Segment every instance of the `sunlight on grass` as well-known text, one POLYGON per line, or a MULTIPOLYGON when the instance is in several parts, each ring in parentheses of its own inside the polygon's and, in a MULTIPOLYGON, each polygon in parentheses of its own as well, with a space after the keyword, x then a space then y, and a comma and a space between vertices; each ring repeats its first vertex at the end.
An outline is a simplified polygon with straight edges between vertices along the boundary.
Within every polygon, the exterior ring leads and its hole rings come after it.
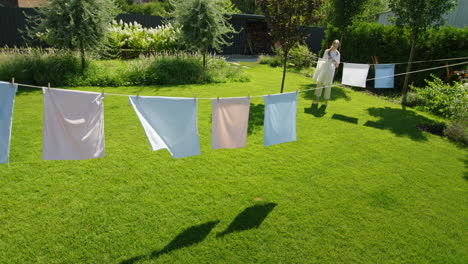
MULTIPOLYGON (((210 146, 211 128, 211 103, 208 99, 199 101, 199 130, 202 155, 174 160, 166 150, 152 152, 139 122, 126 97, 109 96, 104 100, 105 114, 106 158, 81 161, 45 161, 41 160, 42 142, 42 91, 20 89, 15 104, 12 136, 10 165, 0 165, 0 263, 461 263, 466 263, 467 206, 466 151, 444 139, 418 130, 416 124, 436 120, 432 116, 413 110, 404 111, 396 104, 349 89, 333 88, 331 104, 320 112, 311 108, 313 92, 300 93, 297 118, 297 141, 263 148, 263 98, 252 98, 249 133, 246 148, 229 150, 212 150, 210 146)), ((280 91, 281 70, 262 65, 248 64, 254 68, 245 69, 252 82, 174 86, 145 86, 140 95, 222 97, 272 94, 280 91)), ((313 87, 311 79, 297 74, 287 73, 286 91, 304 90, 313 87)), ((107 93, 136 94, 141 87, 105 87, 107 93)), ((101 88, 79 87, 73 89, 97 91, 101 88)))

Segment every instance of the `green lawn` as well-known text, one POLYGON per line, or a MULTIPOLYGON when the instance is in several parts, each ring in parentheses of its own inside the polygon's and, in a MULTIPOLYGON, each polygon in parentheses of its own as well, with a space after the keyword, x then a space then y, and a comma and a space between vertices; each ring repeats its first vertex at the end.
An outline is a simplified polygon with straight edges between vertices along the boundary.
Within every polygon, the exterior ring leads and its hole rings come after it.
MULTIPOLYGON (((40 90, 26 91, 22 88, 15 102, 10 165, 0 165, 0 263, 451 263, 467 263, 467 180, 468 152, 445 139, 417 130, 414 125, 435 120, 429 115, 411 110, 404 111, 396 104, 351 89, 334 88, 332 101, 324 114, 310 109, 312 93, 300 93, 297 118, 297 141, 263 148, 263 98, 252 98, 251 117, 247 147, 233 150, 210 150, 211 101, 199 101, 199 127, 202 155, 183 159, 173 159, 166 150, 152 152, 138 120, 126 97, 108 96, 105 101, 106 158, 82 161, 45 161, 41 160, 42 142, 42 96, 40 90)), ((245 71, 251 75, 252 82, 162 87, 145 87, 141 95, 224 97, 278 93, 282 70, 259 65, 245 71)), ((313 87, 310 79, 290 72, 285 83, 287 92, 313 87)), ((105 88, 108 93, 136 94, 139 87, 105 88)), ((79 87, 80 90, 101 90, 91 87, 79 87)))

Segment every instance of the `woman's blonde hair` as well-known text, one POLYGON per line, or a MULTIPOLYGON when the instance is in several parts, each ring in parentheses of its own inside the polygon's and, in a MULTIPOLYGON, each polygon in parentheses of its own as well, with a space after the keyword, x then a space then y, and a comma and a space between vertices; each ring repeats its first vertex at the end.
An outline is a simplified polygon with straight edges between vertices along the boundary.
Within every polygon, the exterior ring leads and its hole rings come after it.
POLYGON ((335 39, 332 43, 329 50, 328 49, 328 54, 331 58, 331 49, 332 49, 334 44, 337 43, 338 43, 338 48, 340 44, 340 41, 337 39, 335 39))

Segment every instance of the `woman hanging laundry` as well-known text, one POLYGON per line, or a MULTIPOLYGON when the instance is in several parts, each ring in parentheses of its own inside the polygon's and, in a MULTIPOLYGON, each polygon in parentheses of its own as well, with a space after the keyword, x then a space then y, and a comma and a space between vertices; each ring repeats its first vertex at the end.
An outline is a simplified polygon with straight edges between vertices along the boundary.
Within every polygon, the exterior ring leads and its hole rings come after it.
POLYGON ((331 90, 331 85, 333 82, 335 71, 338 67, 340 63, 340 53, 338 50, 340 44, 339 40, 334 40, 330 48, 325 51, 322 59, 319 59, 313 78, 317 84, 317 88, 328 86, 328 87, 320 89, 315 89, 315 94, 316 98, 313 104, 318 104, 320 98, 324 89, 325 91, 324 93, 325 105, 327 105, 330 98, 331 90))

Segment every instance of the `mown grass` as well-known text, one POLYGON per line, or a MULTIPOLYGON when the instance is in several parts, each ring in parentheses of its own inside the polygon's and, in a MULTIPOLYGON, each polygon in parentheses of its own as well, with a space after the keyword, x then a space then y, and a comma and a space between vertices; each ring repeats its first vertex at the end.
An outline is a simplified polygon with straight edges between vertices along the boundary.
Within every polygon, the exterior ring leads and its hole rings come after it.
MULTIPOLYGON (((263 99, 252 98, 251 117, 247 147, 234 150, 210 150, 211 116, 211 101, 199 101, 199 131, 203 155, 181 159, 172 159, 167 151, 152 152, 141 127, 126 97, 109 96, 105 100, 106 158, 82 161, 41 161, 42 109, 42 92, 20 89, 15 104, 10 165, 0 165, 0 263, 463 263, 467 263, 467 152, 446 139, 417 130, 416 124, 433 121, 434 117, 412 110, 404 111, 396 104, 349 89, 334 88, 330 105, 325 111, 310 108, 313 92, 301 93, 298 105, 297 142, 263 148, 263 99)), ((251 83, 235 83, 157 87, 148 85, 142 90, 141 95, 222 97, 278 93, 282 70, 260 65, 248 64, 254 68, 244 70, 251 76, 251 83)), ((313 87, 310 78, 288 73, 286 91, 313 87)), ((140 87, 108 87, 106 93, 136 94, 140 87)), ((92 87, 80 87, 75 89, 101 91, 92 87)))

